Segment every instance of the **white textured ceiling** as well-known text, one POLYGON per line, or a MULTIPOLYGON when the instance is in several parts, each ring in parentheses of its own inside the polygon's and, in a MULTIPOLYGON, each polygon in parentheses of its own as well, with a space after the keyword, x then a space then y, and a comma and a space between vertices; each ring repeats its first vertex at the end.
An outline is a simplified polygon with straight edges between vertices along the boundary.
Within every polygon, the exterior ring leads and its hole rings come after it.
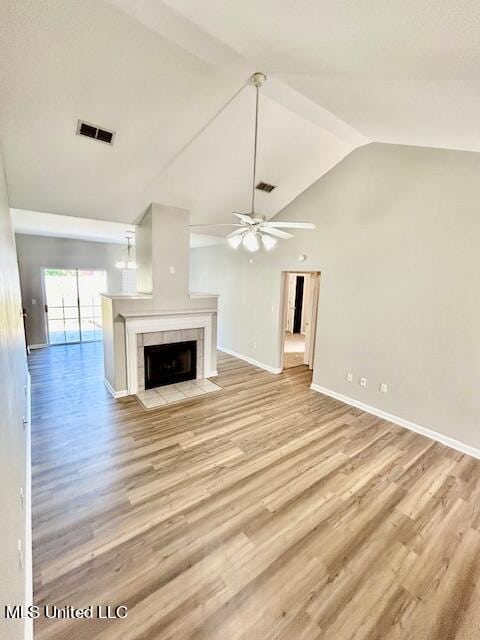
MULTIPOLYGON (((253 130, 254 89, 249 85, 224 109, 255 69, 249 62, 159 1, 45 0, 2 0, 2 18, 0 22, 0 137, 4 154, 11 206, 15 208, 135 224, 151 201, 191 208, 193 223, 230 221, 232 209, 249 208, 253 130), (78 117, 117 132, 113 147, 74 135, 78 117)), ((273 77, 261 101, 259 177, 279 186, 270 198, 258 197, 265 214, 274 214, 365 139, 349 126, 273 77)))
MULTIPOLYGON (((252 165, 255 92, 253 87, 248 86, 242 92, 180 156, 159 176, 155 188, 167 202, 172 202, 193 212, 195 222, 234 222, 232 210, 247 212, 251 210, 252 165)), ((260 102, 257 179, 277 186, 270 194, 256 190, 256 210, 270 218, 288 204, 294 198, 349 153, 352 147, 266 96, 262 96, 260 102)))
POLYGON ((151 201, 190 208, 193 223, 229 222, 231 209, 249 209, 253 107, 253 87, 246 87, 224 108, 253 71, 262 70, 269 76, 261 100, 259 178, 279 186, 271 195, 258 194, 258 210, 270 217, 356 147, 370 140, 480 151, 478 72, 480 68, 480 6, 478 2, 445 3, 413 0, 347 0, 165 0, 3 0, 0 27, 0 133, 11 203, 15 208, 135 224, 151 201), (113 147, 74 135, 78 117, 118 132, 113 147))
POLYGON ((298 0, 294 3, 288 0, 165 0, 169 6, 211 35, 230 46, 237 53, 335 114, 373 141, 480 151, 479 115, 480 111, 480 3, 476 0, 449 1, 426 0, 298 0))
POLYGON ((225 75, 101 1, 27 0, 2 0, 2 18, 0 22, 0 133, 5 161, 10 200, 12 207, 116 221, 134 222, 157 194, 151 191, 152 180, 204 123, 208 115, 219 107, 236 88, 239 80, 225 75), (78 117, 114 130, 118 133, 113 147, 74 135, 78 117))

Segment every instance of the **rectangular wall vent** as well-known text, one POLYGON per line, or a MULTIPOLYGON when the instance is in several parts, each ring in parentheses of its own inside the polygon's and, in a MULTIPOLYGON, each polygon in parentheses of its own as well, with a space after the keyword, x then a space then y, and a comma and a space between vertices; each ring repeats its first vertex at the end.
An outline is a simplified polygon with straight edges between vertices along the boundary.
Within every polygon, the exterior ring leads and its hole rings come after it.
POLYGON ((276 187, 276 186, 264 182, 260 182, 256 185, 256 189, 262 191, 269 193, 273 191, 276 187))
POLYGON ((115 132, 101 128, 93 124, 78 120, 77 129, 76 133, 79 135, 89 137, 107 144, 112 145, 115 137, 115 132))

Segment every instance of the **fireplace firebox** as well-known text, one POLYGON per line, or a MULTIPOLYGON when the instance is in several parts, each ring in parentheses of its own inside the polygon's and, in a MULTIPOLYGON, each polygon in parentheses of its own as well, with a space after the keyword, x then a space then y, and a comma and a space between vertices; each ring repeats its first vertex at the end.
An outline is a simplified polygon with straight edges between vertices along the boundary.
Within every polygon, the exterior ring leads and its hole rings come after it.
POLYGON ((149 389, 188 380, 195 379, 197 372, 197 359, 196 340, 160 345, 144 346, 144 353, 145 379, 145 389, 149 389))

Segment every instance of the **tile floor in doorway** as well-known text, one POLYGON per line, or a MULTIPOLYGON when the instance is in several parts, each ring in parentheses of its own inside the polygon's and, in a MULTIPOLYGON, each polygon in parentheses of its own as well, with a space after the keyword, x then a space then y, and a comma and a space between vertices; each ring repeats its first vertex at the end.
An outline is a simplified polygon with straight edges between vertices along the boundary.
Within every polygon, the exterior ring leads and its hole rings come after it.
POLYGON ((305 334, 285 332, 284 353, 284 367, 285 369, 298 366, 304 364, 305 342, 305 334))

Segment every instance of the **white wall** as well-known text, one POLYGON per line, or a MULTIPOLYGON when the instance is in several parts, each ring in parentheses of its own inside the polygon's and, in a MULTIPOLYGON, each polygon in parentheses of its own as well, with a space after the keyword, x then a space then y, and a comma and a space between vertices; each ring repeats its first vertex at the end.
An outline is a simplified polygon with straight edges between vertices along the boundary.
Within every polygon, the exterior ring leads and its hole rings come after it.
POLYGON ((219 344, 274 367, 279 367, 281 271, 321 270, 320 296, 314 374, 314 383, 444 434, 480 449, 480 320, 479 256, 480 236, 480 154, 390 145, 373 144, 356 150, 280 213, 278 219, 313 221, 317 226, 316 231, 295 231, 295 239, 282 242, 273 253, 252 255, 220 246, 195 249, 192 253, 192 286, 219 293, 219 344), (389 385, 388 395, 378 392, 382 381, 389 385), (359 376, 368 378, 367 389, 358 386, 359 376), (346 382, 346 372, 354 373, 354 383, 346 382), (298 255, 307 254, 307 262, 298 263, 298 255))
POLYGON ((46 326, 44 308, 45 303, 43 281, 43 268, 49 268, 68 269, 77 268, 106 270, 108 289, 109 293, 122 293, 122 271, 114 267, 124 248, 122 245, 78 240, 17 234, 16 239, 22 291, 22 302, 27 314, 26 324, 28 345, 47 344, 46 326), (32 300, 36 300, 36 304, 32 305, 32 300))
POLYGON ((1 514, 0 537, 0 639, 5 640, 22 640, 24 633, 24 622, 20 620, 4 620, 4 605, 21 605, 25 603, 27 574, 26 569, 19 566, 17 545, 20 539, 24 553, 27 558, 26 511, 20 501, 20 489, 28 496, 26 475, 27 463, 27 439, 28 429, 24 429, 22 417, 27 416, 27 404, 25 390, 27 379, 26 358, 23 327, 21 319, 21 302, 14 236, 12 230, 6 184, 0 150, 0 378, 2 382, 2 401, 0 425, 0 506, 1 514))

